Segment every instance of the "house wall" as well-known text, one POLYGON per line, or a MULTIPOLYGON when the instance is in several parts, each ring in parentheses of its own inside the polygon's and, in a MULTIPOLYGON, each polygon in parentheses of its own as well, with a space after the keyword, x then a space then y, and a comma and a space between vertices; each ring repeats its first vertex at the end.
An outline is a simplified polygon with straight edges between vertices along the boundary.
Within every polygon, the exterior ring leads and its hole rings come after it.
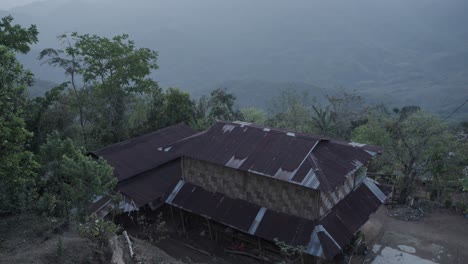
POLYGON ((367 167, 363 166, 353 174, 347 177, 343 185, 337 188, 332 192, 321 192, 320 195, 320 216, 324 215, 336 204, 340 201, 353 190, 357 188, 360 185, 367 174, 367 167))
POLYGON ((239 198, 276 211, 298 216, 308 219, 315 219, 319 217, 320 213, 320 192, 309 188, 244 171, 235 170, 235 169, 184 157, 183 160, 183 176, 186 181, 202 187, 210 191, 223 193, 233 198, 239 198))

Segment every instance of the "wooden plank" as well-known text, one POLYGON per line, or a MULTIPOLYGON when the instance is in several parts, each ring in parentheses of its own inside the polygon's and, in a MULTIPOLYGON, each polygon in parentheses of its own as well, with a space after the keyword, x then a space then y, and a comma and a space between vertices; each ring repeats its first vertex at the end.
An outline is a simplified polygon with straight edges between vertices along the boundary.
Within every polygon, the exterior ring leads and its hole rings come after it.
POLYGON ((212 230, 211 227, 210 220, 207 218, 206 218, 208 226, 209 233, 211 241, 212 240, 213 240, 212 230))
POLYGON ((184 235, 188 235, 187 234, 184 221, 183 212, 182 210, 179 210, 180 215, 182 223, 183 231, 184 235))

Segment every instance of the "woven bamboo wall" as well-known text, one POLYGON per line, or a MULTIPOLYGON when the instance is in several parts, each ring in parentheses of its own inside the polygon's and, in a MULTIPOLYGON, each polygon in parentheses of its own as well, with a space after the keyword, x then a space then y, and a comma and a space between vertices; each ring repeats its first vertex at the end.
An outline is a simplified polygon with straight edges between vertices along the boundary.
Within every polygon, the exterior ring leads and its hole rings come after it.
POLYGON ((298 216, 309 219, 315 219, 319 217, 320 211, 320 193, 314 190, 290 183, 247 172, 235 170, 231 168, 187 158, 184 158, 183 166, 185 180, 192 183, 214 192, 221 192, 231 197, 246 200, 276 211, 298 216))
POLYGON ((340 201, 348 194, 353 190, 354 184, 354 175, 350 175, 346 180, 343 185, 339 187, 333 192, 328 193, 326 192, 321 192, 320 195, 321 203, 320 210, 320 214, 321 216, 328 212, 332 207, 340 201))

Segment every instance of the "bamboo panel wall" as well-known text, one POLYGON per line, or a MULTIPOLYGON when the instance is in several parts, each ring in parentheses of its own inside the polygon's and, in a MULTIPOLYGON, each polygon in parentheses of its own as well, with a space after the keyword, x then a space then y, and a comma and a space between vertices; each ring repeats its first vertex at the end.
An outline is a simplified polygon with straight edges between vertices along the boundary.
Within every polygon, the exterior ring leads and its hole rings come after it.
POLYGON ((353 190, 354 184, 354 175, 351 175, 346 179, 343 185, 339 187, 333 192, 321 192, 320 195, 321 202, 320 209, 320 216, 322 216, 328 212, 332 207, 340 201, 348 194, 353 190))
POLYGON ((183 165, 184 177, 186 181, 202 187, 210 191, 223 193, 233 198, 239 198, 276 211, 309 219, 315 219, 319 217, 320 213, 320 192, 312 189, 248 172, 240 171, 231 168, 196 160, 184 157, 183 165))

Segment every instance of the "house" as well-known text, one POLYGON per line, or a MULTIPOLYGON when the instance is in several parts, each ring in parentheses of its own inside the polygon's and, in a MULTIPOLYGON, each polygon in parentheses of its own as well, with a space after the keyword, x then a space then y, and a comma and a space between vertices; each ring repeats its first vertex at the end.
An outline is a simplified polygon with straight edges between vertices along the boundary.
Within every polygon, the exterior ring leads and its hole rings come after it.
MULTIPOLYGON (((180 178, 181 172, 180 160, 176 154, 157 151, 159 146, 173 143, 197 133, 183 123, 165 128, 137 137, 94 151, 87 153, 92 157, 105 159, 114 169, 114 175, 117 180, 117 184, 116 188, 122 195, 122 200, 119 207, 125 212, 136 210, 140 207, 147 204, 153 204, 158 205, 166 193, 174 188, 180 178)), ((103 217, 109 212, 111 199, 108 196, 98 198, 88 211, 95 213, 103 217)))
MULTIPOLYGON (((292 245, 303 246, 306 254, 316 258, 330 260, 340 253, 361 227, 386 199, 387 190, 382 190, 376 182, 366 177, 366 164, 375 156, 382 152, 382 148, 261 126, 243 122, 218 122, 204 132, 195 133, 180 125, 165 131, 181 129, 185 132, 168 144, 152 145, 150 150, 143 152, 144 160, 153 153, 153 159, 138 163, 148 172, 120 181, 117 189, 138 207, 157 197, 172 207, 204 218, 213 223, 218 223, 253 237, 267 241, 280 240, 292 245), (145 199, 141 198, 140 192, 145 193, 145 199)), ((121 167, 116 167, 116 176, 121 176, 121 171, 133 170, 118 162, 114 163, 121 167)), ((106 152, 101 150, 93 153, 106 159, 106 152)), ((139 152, 131 149, 133 159, 138 159, 139 152)), ((126 152, 125 147, 119 146, 121 153, 126 152)), ((121 154, 113 156, 127 156, 121 154)), ((136 165, 130 162, 129 166, 136 165)))

